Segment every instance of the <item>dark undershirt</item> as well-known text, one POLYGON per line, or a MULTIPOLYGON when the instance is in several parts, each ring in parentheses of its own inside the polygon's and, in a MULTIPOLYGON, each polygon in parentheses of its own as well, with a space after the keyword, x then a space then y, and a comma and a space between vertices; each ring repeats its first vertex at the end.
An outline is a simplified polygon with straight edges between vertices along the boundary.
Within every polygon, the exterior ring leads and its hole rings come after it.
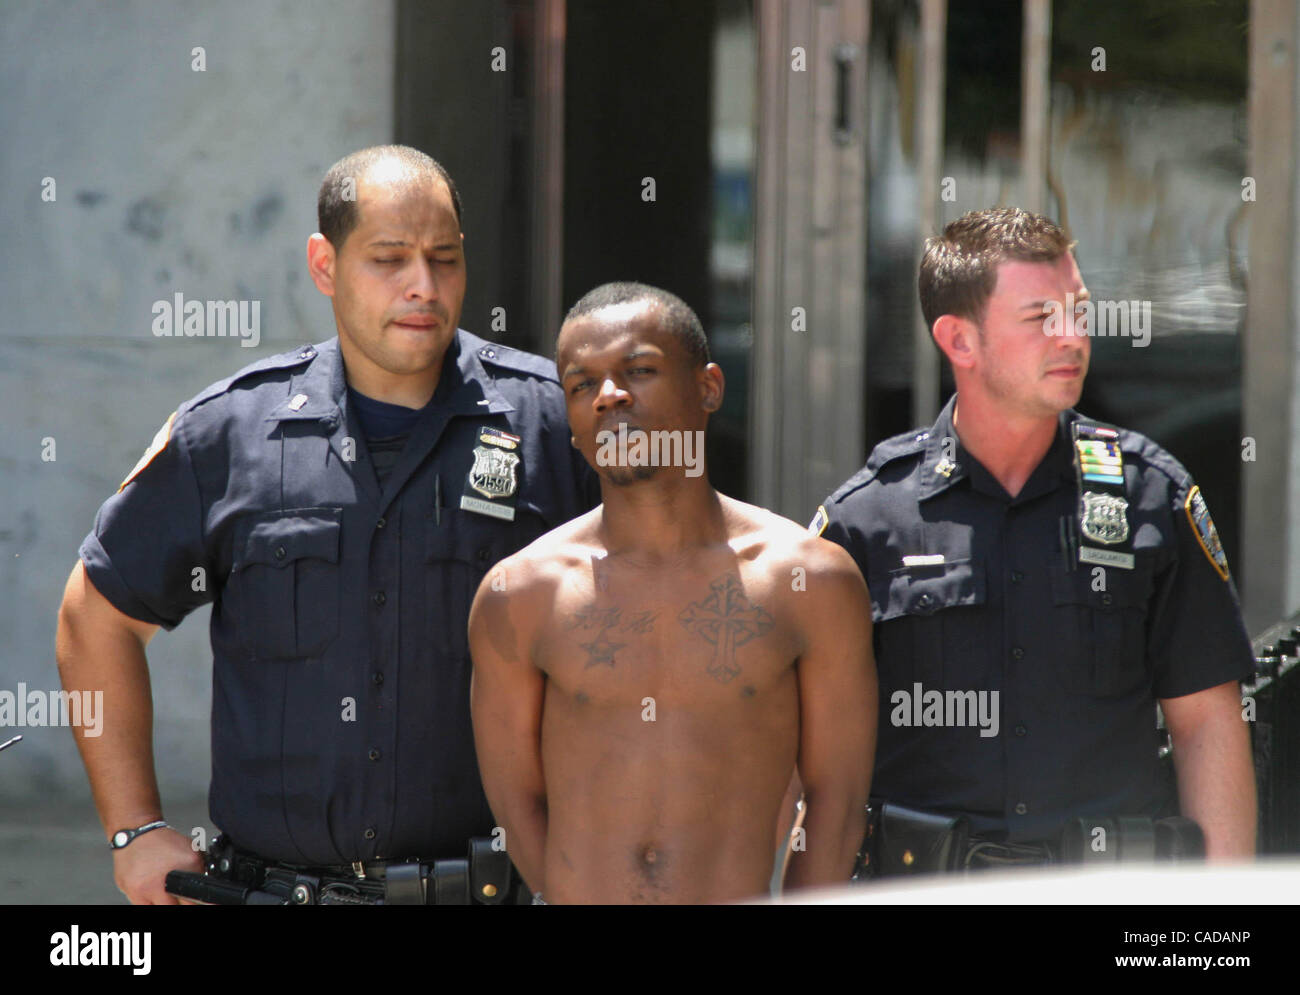
POLYGON ((382 488, 400 456, 411 430, 424 414, 424 409, 413 409, 376 400, 359 393, 349 386, 348 391, 349 402, 362 429, 379 484, 382 488))

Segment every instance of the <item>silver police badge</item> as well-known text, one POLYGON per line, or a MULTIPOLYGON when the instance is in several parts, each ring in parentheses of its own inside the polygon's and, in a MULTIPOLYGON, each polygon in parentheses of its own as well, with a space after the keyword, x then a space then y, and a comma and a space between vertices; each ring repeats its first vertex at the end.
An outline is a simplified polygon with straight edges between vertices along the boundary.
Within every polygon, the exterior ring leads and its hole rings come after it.
POLYGON ((474 462, 469 474, 469 483, 473 489, 491 499, 504 498, 514 494, 517 488, 516 469, 521 460, 517 454, 503 450, 495 446, 478 446, 473 450, 474 462))
POLYGON ((1083 507, 1081 522, 1083 535, 1092 541, 1108 545, 1123 543, 1129 538, 1130 532, 1126 518, 1127 500, 1120 497, 1092 492, 1085 492, 1082 496, 1083 507))

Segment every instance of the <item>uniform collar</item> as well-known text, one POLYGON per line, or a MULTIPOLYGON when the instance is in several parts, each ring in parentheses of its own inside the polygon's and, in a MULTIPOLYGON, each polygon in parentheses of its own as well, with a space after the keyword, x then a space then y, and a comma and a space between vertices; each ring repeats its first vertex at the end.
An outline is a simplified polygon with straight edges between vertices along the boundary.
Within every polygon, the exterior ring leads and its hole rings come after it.
POLYGON ((964 448, 953 427, 952 418, 956 402, 955 393, 947 402, 929 431, 925 443, 920 469, 921 479, 918 488, 918 500, 923 500, 945 491, 969 475, 969 469, 974 460, 964 448))
MULTIPOLYGON (((962 480, 969 478, 974 489, 1005 498, 1006 492, 989 471, 964 448, 952 423, 957 399, 955 393, 943 408, 925 440, 924 454, 920 467, 921 480, 918 486, 918 500, 923 500, 945 491, 962 480), (945 439, 952 439, 952 445, 945 446, 945 439)), ((1071 424, 1079 416, 1071 408, 1058 415, 1058 431, 1047 453, 1013 500, 1019 503, 1052 491, 1063 481, 1074 482, 1074 474, 1069 437, 1071 424)))
POLYGON ((493 348, 486 342, 459 328, 451 348, 457 351, 456 366, 460 373, 460 379, 467 384, 478 385, 478 394, 475 399, 475 411, 495 414, 514 410, 513 406, 500 391, 494 378, 485 370, 482 360, 485 355, 493 359, 496 354, 493 348), (485 404, 477 403, 485 400, 485 404))
POLYGON ((342 422, 341 406, 346 390, 341 357, 337 338, 313 346, 305 346, 299 353, 299 358, 311 360, 308 365, 293 375, 287 395, 275 405, 267 416, 267 421, 318 421, 328 429, 337 428, 342 422))

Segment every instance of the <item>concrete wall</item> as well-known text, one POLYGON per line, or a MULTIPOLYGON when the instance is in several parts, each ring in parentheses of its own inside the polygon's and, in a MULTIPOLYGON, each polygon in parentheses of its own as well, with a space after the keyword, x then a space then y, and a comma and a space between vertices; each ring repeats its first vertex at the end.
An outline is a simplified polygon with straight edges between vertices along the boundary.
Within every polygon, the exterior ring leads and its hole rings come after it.
MULTIPOLYGON (((47 2, 7 0, 0 12, 0 406, 0 645, 0 691, 59 687, 53 648, 56 612, 66 578, 99 504, 113 492, 174 406, 211 382, 262 356, 334 334, 330 308, 306 275, 304 249, 315 226, 315 193, 326 167, 352 149, 392 139, 394 19, 392 3, 348 0, 200 2, 47 2), (238 338, 158 338, 152 333, 153 303, 181 292, 187 298, 261 300, 261 342, 246 348, 238 338), (193 71, 194 47, 203 47, 207 71, 193 71), (54 201, 41 199, 45 176, 55 179, 54 201)), ((155 747, 164 800, 206 792, 209 766, 210 656, 205 608, 149 647, 156 714, 155 747)), ((0 754, 0 821, 18 817, 17 799, 89 796, 85 775, 68 729, 0 729, 0 742, 19 730, 25 741, 0 754)))

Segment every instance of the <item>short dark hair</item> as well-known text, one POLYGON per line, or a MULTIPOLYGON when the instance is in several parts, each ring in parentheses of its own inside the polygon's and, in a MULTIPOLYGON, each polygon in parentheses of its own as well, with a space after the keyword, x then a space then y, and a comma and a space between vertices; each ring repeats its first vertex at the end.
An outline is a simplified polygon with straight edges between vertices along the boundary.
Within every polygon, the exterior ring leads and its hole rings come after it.
POLYGON ((698 316, 682 299, 666 290, 637 282, 624 281, 603 284, 588 292, 573 305, 564 319, 565 323, 611 306, 644 301, 653 303, 662 328, 678 338, 696 367, 707 365, 711 360, 707 339, 698 316))
POLYGON ((918 278, 918 287, 922 312, 927 327, 932 329, 935 321, 944 314, 952 314, 978 323, 983 320, 987 302, 996 287, 998 265, 1003 261, 1054 262, 1072 250, 1075 244, 1061 228, 1045 216, 1013 207, 1002 207, 969 212, 945 227, 943 234, 926 240, 918 278))
POLYGON ((457 225, 461 226, 461 202, 455 183, 441 164, 423 152, 405 145, 382 145, 361 149, 342 158, 327 171, 318 193, 318 229, 337 250, 358 223, 356 187, 371 167, 382 161, 396 160, 407 167, 413 177, 433 176, 445 183, 451 195, 457 225), (346 179, 352 179, 351 198, 343 197, 346 179))

